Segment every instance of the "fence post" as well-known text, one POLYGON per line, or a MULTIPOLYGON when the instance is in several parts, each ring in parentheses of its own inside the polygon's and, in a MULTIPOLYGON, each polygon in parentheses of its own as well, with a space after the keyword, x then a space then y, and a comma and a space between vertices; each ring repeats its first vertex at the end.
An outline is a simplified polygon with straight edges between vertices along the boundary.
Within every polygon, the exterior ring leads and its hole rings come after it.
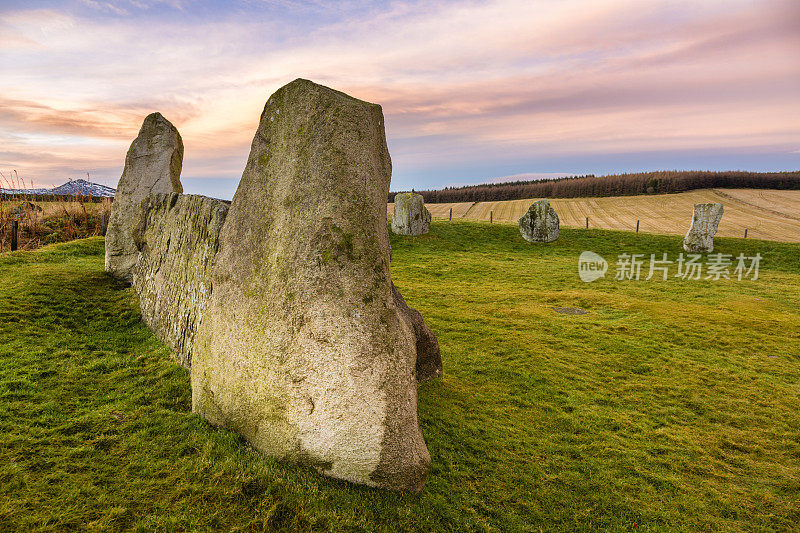
POLYGON ((586 217, 586 229, 589 229, 589 217, 586 217))
POLYGON ((450 208, 449 213, 449 220, 452 221, 452 208, 450 208))
POLYGON ((748 234, 748 230, 746 227, 744 234, 744 238, 746 239, 748 234))
POLYGON ((11 247, 11 251, 16 251, 18 248, 18 226, 19 224, 17 220, 13 220, 12 223, 12 231, 10 247, 11 247))
POLYGON ((102 213, 104 214, 101 214, 101 235, 105 236, 107 231, 108 220, 108 216, 106 213, 102 213))
POLYGON ((640 222, 641 221, 637 220, 636 227, 636 233, 638 233, 639 232, 639 228, 640 222))
POLYGON ((490 211, 490 224, 493 223, 493 211, 490 211))

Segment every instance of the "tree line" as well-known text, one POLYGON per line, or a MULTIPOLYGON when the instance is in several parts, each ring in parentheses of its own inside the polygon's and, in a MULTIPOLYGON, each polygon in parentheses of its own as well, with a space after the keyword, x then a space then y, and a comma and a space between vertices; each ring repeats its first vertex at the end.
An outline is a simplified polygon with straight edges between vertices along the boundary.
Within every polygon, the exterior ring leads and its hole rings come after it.
MULTIPOLYGON (((475 186, 449 187, 439 190, 413 191, 422 195, 426 203, 476 202, 539 198, 563 198, 619 196, 676 193, 705 188, 753 188, 776 189, 800 189, 800 171, 782 172, 710 171, 659 171, 644 173, 630 173, 597 177, 592 175, 474 185, 475 186)), ((389 202, 393 202, 395 193, 389 193, 389 202)))

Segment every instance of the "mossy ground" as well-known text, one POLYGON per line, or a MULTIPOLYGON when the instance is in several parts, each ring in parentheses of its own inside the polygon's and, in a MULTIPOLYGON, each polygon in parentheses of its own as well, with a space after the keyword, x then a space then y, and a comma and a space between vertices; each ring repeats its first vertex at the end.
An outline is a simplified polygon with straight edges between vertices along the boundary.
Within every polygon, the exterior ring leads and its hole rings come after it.
POLYGON ((286 466, 259 455, 233 433, 214 429, 190 412, 189 377, 141 321, 133 292, 104 275, 101 237, 0 256, 0 530, 272 530, 419 531, 662 530, 753 531, 794 530, 800 517, 800 245, 717 239, 719 252, 764 256, 758 281, 598 281, 585 285, 577 277, 577 256, 587 249, 612 259, 622 252, 678 254, 681 238, 594 230, 562 230, 560 240, 546 245, 525 244, 515 227, 474 223, 433 223, 428 236, 393 238, 393 279, 410 305, 419 309, 440 340, 446 375, 421 387, 419 409, 422 429, 434 461, 424 493, 412 496, 358 487, 322 477, 309 468, 286 466), (553 307, 583 307, 589 315, 556 314, 553 307))

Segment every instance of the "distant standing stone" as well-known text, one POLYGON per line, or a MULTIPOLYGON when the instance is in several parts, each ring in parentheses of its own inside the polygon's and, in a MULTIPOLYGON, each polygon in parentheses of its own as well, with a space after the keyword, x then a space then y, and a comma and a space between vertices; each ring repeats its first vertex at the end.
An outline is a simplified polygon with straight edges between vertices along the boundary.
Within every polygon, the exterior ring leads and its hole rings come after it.
POLYGON ((547 199, 543 199, 535 202, 530 206, 528 210, 518 221, 518 225, 523 238, 529 242, 536 243, 542 243, 555 241, 559 235, 559 218, 547 199))
POLYGON ((714 248, 713 239, 717 231, 719 223, 723 214, 723 204, 719 203, 708 203, 704 204, 695 204, 694 209, 692 223, 689 230, 684 239, 683 246, 685 251, 695 253, 707 253, 712 252, 714 248))
POLYGON ((124 169, 116 191, 106 234, 105 249, 105 270, 115 277, 130 282, 137 259, 139 251, 132 237, 132 231, 141 216, 140 204, 150 193, 182 193, 180 178, 184 148, 181 137, 177 129, 159 113, 153 113, 145 118, 138 135, 127 152, 124 169))
POLYGON ((400 193, 395 196, 394 204, 395 203, 391 226, 394 233, 401 235, 420 235, 428 233, 431 219, 431 214, 424 205, 424 200, 421 195, 413 193, 400 193))

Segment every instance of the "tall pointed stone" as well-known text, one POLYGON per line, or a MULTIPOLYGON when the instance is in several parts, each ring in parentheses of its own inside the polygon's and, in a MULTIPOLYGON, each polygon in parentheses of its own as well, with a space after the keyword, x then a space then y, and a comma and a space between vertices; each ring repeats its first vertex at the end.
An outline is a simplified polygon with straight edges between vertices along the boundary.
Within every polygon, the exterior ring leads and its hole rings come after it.
POLYGON ((683 245, 685 251, 695 253, 709 253, 713 251, 714 247, 713 238, 716 233, 724 211, 723 204, 719 203, 694 204, 692 223, 689 230, 684 238, 683 245))
POLYGON ((300 78, 273 93, 265 106, 245 170, 220 235, 219 251, 211 271, 213 290, 195 339, 191 373, 193 409, 213 424, 237 431, 261 451, 278 458, 310 465, 329 476, 367 485, 419 491, 425 483, 430 460, 417 420, 416 352, 414 331, 394 300, 389 270, 390 251, 385 212, 391 171, 380 106, 364 102, 300 78))
POLYGON ((138 135, 127 152, 124 169, 117 188, 107 229, 105 245, 105 270, 115 277, 130 282, 138 255, 138 249, 132 237, 132 231, 141 214, 140 204, 150 193, 163 193, 182 192, 180 177, 183 155, 183 145, 181 137, 176 128, 159 113, 153 113, 145 118, 138 135))

